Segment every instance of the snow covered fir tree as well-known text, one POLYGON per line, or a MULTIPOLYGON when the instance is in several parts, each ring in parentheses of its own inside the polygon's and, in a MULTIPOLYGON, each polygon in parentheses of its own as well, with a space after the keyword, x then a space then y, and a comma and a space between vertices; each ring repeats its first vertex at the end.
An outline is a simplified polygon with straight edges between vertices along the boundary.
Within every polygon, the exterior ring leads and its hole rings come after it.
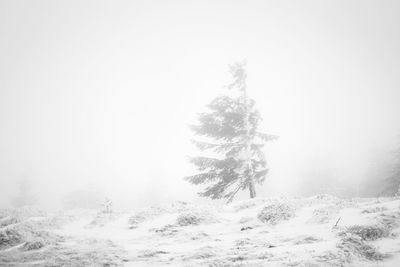
POLYGON ((18 184, 19 182, 19 190, 18 195, 13 198, 12 201, 13 206, 17 208, 36 204, 37 200, 36 196, 31 193, 33 185, 31 180, 25 175, 24 175, 19 178, 18 184))
POLYGON ((184 178, 194 184, 205 184, 207 188, 199 195, 213 199, 226 198, 230 202, 240 190, 249 189, 250 198, 256 197, 256 184, 264 183, 268 171, 267 164, 263 150, 266 141, 277 139, 277 136, 267 134, 259 132, 258 128, 261 117, 260 113, 255 107, 255 101, 248 97, 246 81, 247 76, 244 63, 237 62, 230 66, 230 72, 233 77, 233 82, 228 86, 229 94, 216 97, 207 107, 209 111, 199 114, 199 123, 190 127, 199 138, 192 142, 203 152, 203 156, 189 157, 190 162, 197 168, 198 173, 184 178))
POLYGON ((400 144, 397 149, 394 153, 393 161, 391 170, 390 175, 385 181, 385 185, 383 193, 383 195, 392 196, 396 195, 400 197, 400 144))

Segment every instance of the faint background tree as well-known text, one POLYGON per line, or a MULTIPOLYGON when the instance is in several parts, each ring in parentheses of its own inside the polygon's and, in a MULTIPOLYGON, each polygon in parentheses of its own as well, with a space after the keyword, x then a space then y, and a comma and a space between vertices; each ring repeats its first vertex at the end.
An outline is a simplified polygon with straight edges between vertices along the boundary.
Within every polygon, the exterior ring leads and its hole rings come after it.
POLYGON ((62 204, 63 208, 70 209, 97 209, 101 208, 102 204, 103 203, 105 198, 104 195, 95 190, 88 189, 86 190, 80 190, 72 191, 64 195, 62 199, 62 204))
POLYGON ((106 197, 102 205, 102 212, 105 213, 112 213, 113 211, 112 207, 113 203, 112 203, 111 199, 107 198, 106 197))
POLYGON ((25 206, 33 205, 37 203, 37 197, 32 193, 32 189, 33 185, 31 180, 29 179, 27 175, 24 174, 19 178, 18 183, 18 195, 13 198, 11 202, 13 206, 17 208, 25 206))
POLYGON ((400 143, 395 151, 393 151, 393 155, 392 164, 390 170, 390 174, 388 178, 384 181, 384 188, 382 192, 383 195, 393 196, 398 195, 400 195, 400 143))

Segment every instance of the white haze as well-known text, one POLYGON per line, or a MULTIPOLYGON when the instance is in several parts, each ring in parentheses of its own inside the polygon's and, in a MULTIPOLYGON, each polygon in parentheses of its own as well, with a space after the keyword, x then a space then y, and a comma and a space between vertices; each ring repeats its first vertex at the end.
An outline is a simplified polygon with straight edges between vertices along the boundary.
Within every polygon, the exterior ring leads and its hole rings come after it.
MULTIPOLYGON (((45 207, 54 207, 62 195, 72 190, 92 188, 104 192, 122 207, 135 207, 173 200, 199 200, 196 195, 200 188, 188 184, 183 178, 193 171, 185 157, 196 153, 189 140, 194 137, 186 125, 196 122, 196 116, 212 98, 221 93, 223 85, 229 83, 228 64, 245 58, 247 63, 249 95, 256 100, 263 118, 262 129, 266 132, 279 135, 280 139, 265 147, 270 170, 267 182, 257 191, 260 196, 301 194, 307 174, 324 166, 335 174, 321 174, 322 181, 336 174, 346 185, 357 184, 367 177, 372 163, 392 149, 400 130, 400 5, 398 1, 160 1, 0 1, 0 206, 8 206, 10 197, 16 194, 18 177, 25 174, 34 182, 32 189, 45 207)), ((248 193, 244 192, 240 197, 247 197, 248 193)))

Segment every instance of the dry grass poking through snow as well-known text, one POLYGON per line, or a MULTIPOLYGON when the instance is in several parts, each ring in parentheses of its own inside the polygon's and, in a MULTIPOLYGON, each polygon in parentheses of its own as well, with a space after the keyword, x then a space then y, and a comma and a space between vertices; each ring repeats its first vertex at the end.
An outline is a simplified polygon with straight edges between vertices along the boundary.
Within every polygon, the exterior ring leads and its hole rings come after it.
POLYGON ((364 241, 370 241, 388 237, 390 233, 389 229, 383 225, 355 225, 353 226, 347 227, 347 228, 339 233, 340 236, 344 237, 348 236, 355 235, 359 237, 364 241))
POLYGON ((346 200, 326 195, 321 195, 309 198, 261 198, 236 202, 219 209, 211 207, 179 202, 168 205, 149 207, 133 213, 100 214, 95 211, 69 211, 50 216, 40 212, 7 210, 0 212, 0 266, 129 266, 244 266, 248 267, 269 266, 400 266, 400 199, 391 198, 346 200), (338 222, 337 227, 332 227, 338 222))
POLYGON ((346 236, 341 239, 337 246, 341 251, 344 255, 348 263, 358 257, 362 259, 373 261, 380 261, 384 259, 384 258, 389 256, 382 253, 375 247, 367 243, 360 237, 352 235, 354 236, 346 236))
POLYGON ((258 213, 257 217, 262 222, 274 225, 282 221, 287 220, 295 216, 295 209, 290 205, 286 203, 282 203, 276 202, 277 203, 272 203, 267 205, 263 207, 259 214, 258 213))
MULTIPOLYGON (((344 257, 349 262, 353 261, 358 258, 358 259, 376 262, 381 262, 388 258, 395 257, 399 257, 399 255, 380 251, 379 246, 374 245, 374 242, 379 242, 383 244, 395 239, 397 235, 393 231, 398 231, 400 215, 399 211, 395 208, 391 210, 385 206, 378 206, 380 207, 373 206, 365 209, 360 213, 363 214, 380 213, 374 216, 375 224, 357 225, 352 225, 344 228, 338 232, 338 236, 341 238, 337 246, 344 257), (390 213, 383 213, 387 211, 390 213)), ((399 252, 398 248, 394 247, 395 251, 399 252)), ((382 262, 379 266, 385 266, 382 262)), ((400 257, 397 262, 400 264, 400 257)))
POLYGON ((210 212, 206 211, 202 210, 204 211, 187 211, 182 213, 178 215, 177 220, 177 225, 182 226, 197 225, 210 223, 214 223, 218 222, 214 215, 210 212))

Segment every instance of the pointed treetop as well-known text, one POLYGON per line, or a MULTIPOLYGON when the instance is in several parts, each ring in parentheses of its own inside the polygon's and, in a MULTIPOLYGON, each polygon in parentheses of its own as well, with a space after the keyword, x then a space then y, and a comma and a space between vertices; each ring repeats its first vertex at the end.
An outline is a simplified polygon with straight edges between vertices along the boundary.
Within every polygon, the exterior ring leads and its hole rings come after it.
POLYGON ((246 89, 246 81, 247 75, 245 70, 246 62, 244 59, 242 62, 236 62, 230 65, 229 66, 229 70, 232 75, 234 79, 234 81, 229 85, 228 86, 229 89, 233 89, 235 87, 240 91, 245 91, 246 89))

